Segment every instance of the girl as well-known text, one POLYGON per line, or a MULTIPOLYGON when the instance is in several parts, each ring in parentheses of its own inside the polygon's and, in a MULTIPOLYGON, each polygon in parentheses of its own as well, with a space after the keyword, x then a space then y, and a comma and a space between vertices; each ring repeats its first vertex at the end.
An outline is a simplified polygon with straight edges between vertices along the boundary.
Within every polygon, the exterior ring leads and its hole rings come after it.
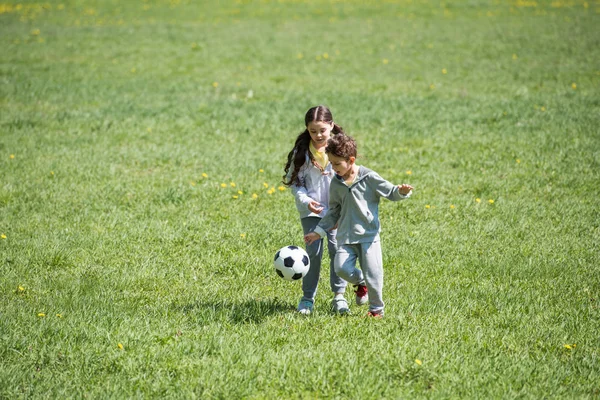
MULTIPOLYGON (((329 187, 334 174, 325 149, 327 142, 331 135, 344 135, 341 127, 334 123, 330 110, 324 106, 318 106, 309 109, 305 116, 305 124, 306 128, 297 138, 293 148, 288 155, 283 183, 290 188, 295 197, 296 206, 299 212, 304 235, 311 233, 328 210, 329 196, 329 187)), ((323 249, 323 240, 317 240, 305 248, 310 258, 310 268, 302 283, 303 295, 297 309, 300 314, 312 314, 320 274, 323 249)), ((335 237, 337 231, 333 230, 326 235, 330 260, 330 283, 334 296, 332 304, 334 311, 341 314, 349 313, 348 304, 344 297, 347 282, 340 278, 335 272, 333 266, 337 243, 335 237)))

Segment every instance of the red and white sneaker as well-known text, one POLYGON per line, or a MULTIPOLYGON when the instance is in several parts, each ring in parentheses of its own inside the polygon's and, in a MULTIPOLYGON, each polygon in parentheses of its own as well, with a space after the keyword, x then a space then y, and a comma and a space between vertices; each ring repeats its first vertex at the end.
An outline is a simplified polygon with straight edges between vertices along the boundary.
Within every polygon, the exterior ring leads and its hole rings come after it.
POLYGON ((360 306, 366 304, 368 301, 368 291, 366 286, 360 284, 355 286, 356 288, 355 292, 356 296, 356 304, 360 306))
POLYGON ((379 319, 383 318, 383 311, 370 311, 367 313, 367 317, 370 317, 379 319))

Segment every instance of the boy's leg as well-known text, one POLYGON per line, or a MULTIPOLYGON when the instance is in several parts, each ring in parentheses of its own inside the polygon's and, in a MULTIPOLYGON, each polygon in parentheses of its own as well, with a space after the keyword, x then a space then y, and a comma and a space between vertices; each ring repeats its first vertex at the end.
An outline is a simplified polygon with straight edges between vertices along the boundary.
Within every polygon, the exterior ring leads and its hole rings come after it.
POLYGON ((331 289, 334 294, 344 293, 347 285, 347 281, 338 276, 335 270, 334 263, 335 265, 335 257, 337 250, 337 243, 336 238, 337 230, 333 230, 328 232, 327 239, 328 237, 328 251, 330 259, 330 283, 331 289))
MULTIPOLYGON (((310 260, 310 268, 306 275, 303 279, 302 284, 303 296, 302 301, 309 301, 314 302, 317 290, 321 267, 321 262, 323 250, 323 240, 317 240, 310 245, 305 247, 310 260)), ((317 217, 309 217, 301 219, 302 228, 305 235, 313 231, 321 219, 317 217)))
POLYGON ((334 263, 334 268, 337 275, 352 284, 357 285, 364 280, 362 271, 356 268, 356 263, 360 246, 351 244, 342 245, 338 245, 334 263))
POLYGON ((344 295, 347 284, 345 280, 338 276, 335 270, 334 265, 337 248, 337 243, 336 238, 337 230, 332 230, 327 233, 328 245, 328 249, 330 260, 330 283, 331 289, 334 294, 334 297, 332 301, 332 308, 334 312, 344 315, 350 312, 347 300, 345 299, 344 295))
POLYGON ((361 247, 359 255, 360 259, 359 260, 361 268, 363 271, 369 294, 369 311, 373 313, 383 313, 384 303, 382 298, 383 282, 383 269, 381 245, 379 240, 373 242, 359 244, 361 247))

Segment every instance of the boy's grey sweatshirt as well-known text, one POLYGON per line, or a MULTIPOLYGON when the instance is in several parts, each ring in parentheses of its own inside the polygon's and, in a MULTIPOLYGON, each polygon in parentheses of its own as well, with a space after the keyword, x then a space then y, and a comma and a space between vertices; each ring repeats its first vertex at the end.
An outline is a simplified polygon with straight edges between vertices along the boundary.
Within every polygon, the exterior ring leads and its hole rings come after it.
POLYGON ((329 202, 329 210, 325 216, 319 223, 314 232, 322 237, 337 224, 337 244, 352 244, 376 241, 379 237, 380 225, 378 212, 380 199, 383 197, 393 201, 397 201, 408 198, 412 192, 405 195, 400 194, 397 186, 385 180, 377 173, 363 166, 359 166, 359 171, 356 179, 349 187, 338 174, 331 180, 329 202))

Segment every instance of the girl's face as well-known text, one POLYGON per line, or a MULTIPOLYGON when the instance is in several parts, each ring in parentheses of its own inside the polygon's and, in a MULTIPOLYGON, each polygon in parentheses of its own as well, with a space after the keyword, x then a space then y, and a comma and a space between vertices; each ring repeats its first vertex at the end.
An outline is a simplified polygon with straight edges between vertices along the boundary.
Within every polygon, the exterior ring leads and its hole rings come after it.
POLYGON ((328 157, 333 169, 337 175, 340 175, 343 179, 347 180, 351 175, 353 168, 355 164, 355 157, 349 157, 348 159, 341 157, 336 156, 332 154, 329 154, 328 157))
POLYGON ((334 125, 333 122, 316 121, 312 121, 307 125, 307 129, 311 137, 313 144, 316 148, 320 148, 326 145, 329 138, 334 125))

